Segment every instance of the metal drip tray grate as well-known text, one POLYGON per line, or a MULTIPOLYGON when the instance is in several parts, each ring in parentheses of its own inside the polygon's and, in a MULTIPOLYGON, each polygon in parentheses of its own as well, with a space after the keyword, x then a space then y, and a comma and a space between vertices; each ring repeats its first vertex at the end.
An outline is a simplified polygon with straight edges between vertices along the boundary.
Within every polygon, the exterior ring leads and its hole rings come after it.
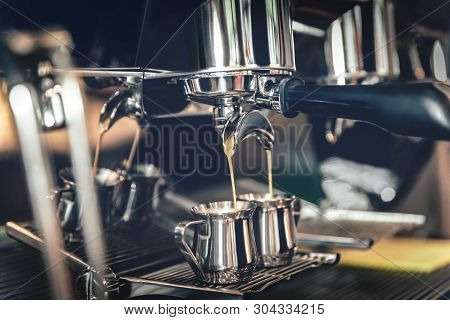
MULTIPOLYGON (((335 254, 315 253, 298 253, 294 258, 291 264, 286 266, 275 268, 263 268, 256 270, 251 280, 247 282, 227 285, 215 285, 199 282, 191 269, 187 263, 181 263, 141 277, 141 284, 146 284, 156 285, 161 284, 161 288, 168 289, 171 293, 173 289, 179 289, 174 294, 179 297, 191 297, 193 294, 197 296, 204 294, 211 298, 216 294, 218 298, 228 294, 230 298, 242 298, 245 294, 261 292, 270 286, 284 280, 287 280, 305 270, 325 265, 332 265, 337 263, 339 259, 339 255, 335 254)), ((160 294, 163 294, 166 290, 162 290, 160 294)), ((128 280, 134 280, 129 278, 128 280)))
MULTIPOLYGON (((189 266, 182 258, 174 243, 172 234, 155 226, 151 226, 147 229, 134 233, 132 237, 127 238, 121 237, 112 232, 105 235, 107 245, 106 260, 111 273, 103 281, 117 283, 111 296, 123 298, 132 298, 146 296, 165 296, 185 298, 227 298, 242 299, 244 294, 261 292, 269 286, 298 274, 304 270, 321 266, 336 264, 340 255, 332 253, 297 253, 290 265, 276 268, 257 270, 249 282, 230 285, 207 285, 198 281, 189 266)), ((43 248, 43 241, 31 225, 23 226, 8 221, 6 228, 8 235, 39 250, 43 248)), ((71 263, 72 268, 81 276, 95 269, 88 265, 80 245, 75 249, 70 245, 66 245, 66 249, 61 251, 71 263)), ((87 298, 96 298, 91 295, 87 298)))
POLYGON ((365 249, 370 248, 375 241, 383 237, 393 235, 401 231, 408 231, 423 226, 426 220, 425 216, 421 215, 400 213, 360 211, 353 210, 329 209, 322 211, 315 205, 302 200, 302 216, 298 224, 297 236, 301 245, 305 245, 323 247, 345 247, 365 249))
POLYGON ((425 224, 425 217, 421 215, 392 213, 346 210, 330 209, 325 211, 322 215, 318 215, 313 218, 306 218, 301 221, 299 228, 301 230, 305 230, 309 233, 314 234, 323 234, 339 236, 343 236, 356 235, 360 238, 365 239, 378 239, 384 236, 395 234, 401 230, 406 231, 425 224))
MULTIPOLYGON (((428 274, 413 274, 406 272, 366 269, 344 266, 310 268, 306 269, 296 276, 291 276, 291 280, 274 279, 277 283, 266 290, 253 294, 248 292, 248 296, 243 296, 238 287, 246 284, 235 285, 235 288, 210 288, 203 284, 196 282, 190 269, 179 260, 161 268, 153 268, 149 271, 143 272, 139 270, 133 280, 124 284, 124 293, 121 297, 126 298, 130 296, 138 298, 147 295, 153 295, 175 296, 197 298, 216 298, 284 299, 288 300, 293 299, 450 299, 450 266, 445 267, 428 274), (128 287, 129 293, 125 292, 128 287)), ((15 242, 7 238, 0 228, 0 251, 2 255, 0 262, 0 299, 47 299, 51 297, 40 253, 15 242), (37 274, 43 275, 36 279, 37 274)), ((128 273, 124 267, 125 273, 118 276, 124 278, 136 272, 128 273)), ((114 250, 110 255, 122 255, 119 251, 114 250)), ((253 280, 261 279, 258 270, 253 280)), ((281 270, 277 269, 264 270, 268 272, 281 270)), ((260 289, 255 286, 250 290, 254 291, 260 289)), ((132 265, 137 266, 140 264, 133 261, 132 265)), ((283 276, 278 273, 274 278, 283 276)), ((299 258, 295 258, 293 266, 299 258)), ((116 245, 123 243, 119 241, 116 245)))
MULTIPOLYGON (((105 260, 106 264, 118 275, 138 276, 178 263, 183 260, 173 240, 173 235, 169 232, 155 225, 151 225, 144 229, 126 233, 119 233, 114 230, 108 231, 103 234, 106 243, 105 260)), ((36 249, 41 249, 39 242, 40 236, 33 224, 29 223, 21 223, 20 225, 9 221, 6 226, 6 231, 9 236, 15 239, 25 243, 36 249)), ((87 262, 84 242, 65 242, 65 253, 87 262)))

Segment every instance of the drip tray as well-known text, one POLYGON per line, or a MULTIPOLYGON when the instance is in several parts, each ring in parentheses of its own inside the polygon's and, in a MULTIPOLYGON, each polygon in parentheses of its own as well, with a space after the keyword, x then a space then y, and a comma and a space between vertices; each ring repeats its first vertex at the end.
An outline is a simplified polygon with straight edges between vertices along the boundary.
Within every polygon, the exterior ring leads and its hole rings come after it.
POLYGON ((426 220, 425 216, 413 214, 385 212, 377 212, 335 209, 329 209, 321 211, 317 206, 302 200, 302 209, 301 218, 298 223, 297 228, 297 237, 301 245, 305 245, 319 247, 341 247, 367 249, 371 247, 373 243, 381 238, 394 235, 399 232, 403 232, 413 230, 421 227, 425 224, 426 220))
POLYGON ((240 299, 247 294, 261 292, 270 286, 284 280, 288 280, 292 277, 307 269, 319 267, 325 265, 333 265, 337 263, 339 259, 339 254, 311 253, 297 253, 290 265, 276 268, 263 268, 256 270, 251 280, 244 283, 225 285, 210 285, 199 282, 187 263, 181 263, 144 276, 139 279, 125 277, 128 282, 132 284, 134 292, 139 292, 139 295, 158 294, 175 296, 181 298, 226 298, 224 297, 240 299), (149 294, 146 294, 145 290, 149 290, 149 294))
MULTIPOLYGON (((159 228, 150 225, 149 228, 133 233, 133 238, 122 238, 116 232, 106 233, 105 237, 107 244, 106 261, 108 269, 108 273, 102 281, 109 289, 107 298, 117 297, 121 299, 156 296, 160 296, 181 298, 222 299, 242 299, 247 294, 262 292, 270 286, 284 280, 288 280, 305 270, 326 265, 333 265, 339 262, 339 254, 331 253, 313 253, 298 252, 290 265, 276 268, 264 269, 258 269, 249 282, 229 285, 208 285, 197 281, 195 276, 188 264, 184 262, 175 246, 174 241, 168 240, 173 237, 170 232, 163 232, 157 237, 165 241, 149 241, 159 228), (165 248, 157 248, 149 249, 149 243, 167 244, 165 248), (148 245, 142 247, 143 243, 148 245)), ((41 251, 46 245, 31 225, 21 225, 9 221, 6 226, 6 231, 9 236, 34 248, 41 251)), ((97 272, 88 264, 83 253, 72 249, 70 244, 66 244, 66 249, 60 252, 66 257, 79 279, 94 279, 95 277, 86 276, 87 273, 97 272)), ((99 298, 91 292, 81 298, 99 298)), ((95 283, 84 283, 83 288, 91 288, 95 283)))

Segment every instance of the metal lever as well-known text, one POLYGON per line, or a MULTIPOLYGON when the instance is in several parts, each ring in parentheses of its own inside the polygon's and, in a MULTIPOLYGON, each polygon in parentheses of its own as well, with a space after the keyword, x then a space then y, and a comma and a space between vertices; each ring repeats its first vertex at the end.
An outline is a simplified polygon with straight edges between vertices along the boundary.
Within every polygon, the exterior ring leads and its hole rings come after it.
MULTIPOLYGON (((60 252, 60 246, 62 242, 62 236, 54 205, 45 195, 45 191, 54 185, 48 159, 48 153, 41 139, 40 135, 45 126, 45 122, 40 124, 40 107, 38 90, 28 77, 26 67, 36 62, 36 51, 41 51, 40 54, 49 53, 48 48, 39 47, 41 38, 32 36, 28 34, 9 34, 0 39, 0 62, 4 68, 8 90, 8 98, 16 124, 25 171, 25 175, 34 218, 47 244, 44 251, 44 259, 48 267, 50 280, 55 298, 60 299, 69 299, 73 297, 71 287, 70 276, 64 262, 64 257, 60 252)), ((35 66, 39 71, 43 72, 41 65, 35 66)), ((64 34, 55 34, 54 36, 64 36, 64 34)))
POLYGON ((49 160, 40 136, 42 130, 56 127, 57 122, 62 125, 54 116, 57 109, 67 127, 70 146, 70 154, 76 182, 79 189, 77 193, 79 203, 84 203, 89 210, 83 220, 83 232, 86 243, 86 249, 90 264, 100 271, 104 260, 104 246, 96 193, 92 171, 85 169, 91 167, 91 162, 81 93, 77 80, 67 72, 72 68, 69 49, 71 42, 70 36, 65 30, 41 33, 13 33, 5 35, 0 42, 0 59, 7 78, 10 104, 16 121, 30 197, 35 217, 47 245, 47 263, 51 266, 50 270, 61 270, 52 277, 54 289, 58 298, 70 298, 71 294, 68 289, 70 285, 69 278, 61 268, 61 256, 59 248, 62 242, 59 222, 56 217, 56 211, 45 193, 54 185, 48 164, 49 160), (51 102, 50 114, 46 120, 46 102, 51 102))

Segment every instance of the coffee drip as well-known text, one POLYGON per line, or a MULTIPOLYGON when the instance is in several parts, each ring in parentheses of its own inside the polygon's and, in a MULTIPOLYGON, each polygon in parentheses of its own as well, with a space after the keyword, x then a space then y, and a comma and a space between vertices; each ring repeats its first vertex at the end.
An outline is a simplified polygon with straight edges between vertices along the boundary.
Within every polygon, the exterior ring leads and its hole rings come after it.
POLYGON ((230 172, 231 183, 233 199, 234 211, 238 210, 237 209, 237 197, 235 181, 234 170, 232 159, 233 156, 235 151, 235 140, 234 136, 231 136, 225 141, 224 146, 224 152, 227 158, 229 168, 230 172))
POLYGON ((135 134, 130 152, 125 164, 125 169, 127 172, 131 169, 134 157, 135 156, 141 133, 141 128, 138 124, 138 127, 135 134))
POLYGON ((238 124, 234 125, 228 124, 227 129, 222 137, 224 142, 223 145, 224 152, 227 159, 228 165, 230 172, 231 184, 231 188, 233 195, 234 210, 236 211, 237 196, 236 195, 236 183, 234 174, 233 157, 238 143, 251 136, 255 137, 262 146, 266 152, 267 159, 268 179, 268 183, 270 198, 273 198, 272 169, 272 156, 273 142, 274 140, 272 127, 269 122, 262 114, 254 112, 239 115, 236 120, 238 124))
POLYGON ((104 131, 100 131, 97 140, 94 159, 93 165, 93 169, 95 173, 98 166, 99 159, 100 153, 101 144, 103 139, 104 131))
MULTIPOLYGON (((101 146, 104 134, 109 131, 109 126, 107 125, 100 118, 99 123, 99 135, 97 139, 93 167, 95 173, 98 165, 100 154, 101 146)), ((128 171, 130 170, 133 162, 134 156, 135 156, 141 133, 142 130, 140 125, 138 125, 129 154, 125 163, 125 170, 128 171)))

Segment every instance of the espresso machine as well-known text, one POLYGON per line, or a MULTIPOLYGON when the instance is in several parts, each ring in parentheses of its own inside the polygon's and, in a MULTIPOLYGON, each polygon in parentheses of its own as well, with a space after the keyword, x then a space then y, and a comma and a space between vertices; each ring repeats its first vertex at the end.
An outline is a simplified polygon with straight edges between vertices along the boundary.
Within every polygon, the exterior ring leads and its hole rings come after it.
MULTIPOLYGON (((289 119, 301 114, 328 117, 332 123, 325 134, 329 142, 335 142, 341 135, 346 119, 371 123, 394 134, 433 140, 450 140, 450 89, 446 76, 432 81, 399 82, 400 62, 396 50, 392 1, 369 1, 338 10, 337 18, 324 31, 327 75, 311 81, 297 76, 294 32, 317 34, 318 29, 292 20, 292 10, 300 1, 278 0, 206 0, 179 4, 180 13, 173 13, 173 20, 179 22, 170 37, 157 49, 145 38, 157 34, 157 20, 146 5, 141 19, 125 19, 122 27, 102 26, 97 40, 79 40, 84 30, 78 30, 72 20, 50 22, 62 25, 72 33, 73 39, 65 31, 9 32, 2 39, 2 74, 7 84, 8 96, 17 126, 28 186, 36 224, 7 223, 6 232, 9 236, 43 252, 48 266, 57 265, 61 268, 50 268, 54 298, 74 298, 68 267, 75 272, 76 297, 93 299, 130 298, 153 296, 192 298, 241 298, 265 293, 268 288, 315 268, 332 266, 339 261, 339 253, 318 250, 332 246, 369 248, 374 240, 367 238, 352 239, 323 234, 296 233, 300 243, 314 245, 316 249, 291 251, 288 265, 254 270, 254 260, 237 283, 227 283, 231 276, 204 272, 201 259, 212 259, 198 222, 192 234, 180 223, 173 233, 173 222, 179 223, 179 214, 169 218, 164 210, 185 211, 202 216, 216 210, 226 218, 230 218, 214 206, 202 205, 172 190, 155 166, 146 167, 138 178, 127 171, 103 172, 86 169, 92 166, 83 114, 83 102, 77 76, 88 90, 112 94, 99 112, 100 132, 107 133, 122 118, 133 118, 141 129, 163 119, 208 115, 222 146, 233 154, 246 139, 254 137, 263 150, 272 150, 275 142, 275 132, 268 115, 273 112, 289 119), (41 134, 66 127, 69 135, 72 171, 60 175, 67 189, 42 197, 42 192, 55 186, 41 134), (139 230, 142 220, 118 229, 114 227, 141 207, 139 201, 151 203, 152 222, 139 230), (125 45, 137 49, 134 58, 111 38, 125 34, 124 29, 134 34, 124 36, 125 45), (120 210, 105 210, 104 202, 120 201, 120 210), (99 186, 99 173, 106 177, 103 185, 109 189, 104 192, 99 186), (197 244, 199 255, 187 244, 191 238, 197 244), (28 102, 29 110, 20 112, 23 102, 28 102), (130 46, 129 40, 137 38, 138 45, 130 46), (84 214, 72 217, 74 210, 84 214), (180 254, 176 244, 184 246, 180 254), (189 101, 195 108, 185 107, 189 101), (69 198, 63 195, 70 188, 69 198), (79 64, 73 67, 72 58, 79 64)), ((372 229, 381 232, 389 225, 395 226, 389 232, 413 228, 425 224, 424 216, 379 214, 376 220, 381 223, 372 229)), ((299 216, 322 215, 319 207, 306 201, 292 198, 287 206, 301 227, 299 216)), ((246 233, 243 242, 252 242, 252 227, 248 227, 250 204, 241 208, 243 222, 233 220, 233 228, 246 233)), ((230 253, 236 256, 256 254, 253 249, 235 244, 230 253)), ((217 225, 204 232, 219 239, 223 220, 214 220, 217 225)), ((351 216, 348 220, 373 218, 369 212, 344 212, 351 216)), ((340 223, 340 210, 325 213, 325 219, 340 223)), ((247 192, 259 192, 253 184, 247 192)), ((143 9, 132 6, 135 14, 143 9)), ((156 4, 163 9, 168 4, 156 4)))
MULTIPOLYGON (((353 35, 349 36, 347 30, 343 52, 338 52, 337 37, 336 22, 329 28, 330 39, 327 43, 331 78, 325 84, 313 86, 307 85, 300 79, 289 77, 296 69, 289 1, 273 2, 264 6, 251 2, 230 3, 218 1, 207 1, 199 6, 189 17, 163 50, 186 46, 186 51, 193 54, 182 59, 180 70, 174 70, 171 61, 164 61, 164 51, 153 58, 144 66, 141 80, 137 86, 144 97, 139 98, 145 101, 146 92, 154 79, 168 78, 182 86, 187 99, 213 106, 214 124, 220 133, 224 133, 223 125, 230 119, 234 119, 238 109, 249 108, 253 110, 270 109, 289 117, 302 113, 344 118, 372 123, 397 134, 441 140, 449 140, 448 95, 448 86, 441 82, 415 83, 388 83, 378 86, 358 84, 350 86, 337 86, 336 79, 357 79, 375 77, 386 79, 395 77, 398 69, 392 42, 392 6, 390 2, 374 4, 374 27, 382 29, 374 40, 368 55, 375 60, 374 70, 365 70, 362 61, 364 52, 358 46, 361 41, 361 26, 356 26, 361 16, 343 24, 353 24, 353 35), (403 93, 412 99, 406 103, 397 100, 403 93), (343 62, 338 66, 339 59, 343 62), (395 119, 402 123, 395 123, 395 119)), ((105 108, 105 115, 114 114, 116 119, 122 116, 140 116, 151 119, 165 112, 177 112, 181 110, 157 108, 151 103, 141 104, 136 108, 113 105, 105 108)), ((349 16, 356 13, 348 12, 343 15, 343 21, 349 16)), ((98 76, 102 71, 91 71, 98 76)), ((134 86, 125 82, 125 86, 134 86)))

